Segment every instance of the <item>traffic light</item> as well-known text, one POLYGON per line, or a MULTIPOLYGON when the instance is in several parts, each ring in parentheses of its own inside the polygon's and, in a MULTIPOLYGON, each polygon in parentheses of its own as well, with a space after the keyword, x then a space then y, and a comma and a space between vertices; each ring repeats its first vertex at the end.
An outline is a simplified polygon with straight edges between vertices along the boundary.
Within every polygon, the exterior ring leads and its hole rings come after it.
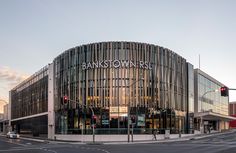
POLYGON ((63 96, 63 104, 67 104, 68 102, 68 96, 63 96))
POLYGON ((131 123, 135 123, 135 117, 133 115, 131 118, 131 123))
POLYGON ((221 96, 227 97, 228 95, 228 88, 224 86, 225 87, 221 87, 220 89, 221 93, 221 96))
POLYGON ((95 126, 96 122, 96 116, 94 116, 96 115, 92 116, 91 124, 94 124, 95 126))

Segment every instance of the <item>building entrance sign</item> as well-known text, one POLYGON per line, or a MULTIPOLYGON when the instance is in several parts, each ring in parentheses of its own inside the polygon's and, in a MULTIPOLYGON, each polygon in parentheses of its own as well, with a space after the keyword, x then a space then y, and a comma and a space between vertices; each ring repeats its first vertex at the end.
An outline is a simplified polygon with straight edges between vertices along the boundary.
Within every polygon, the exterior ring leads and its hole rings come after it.
POLYGON ((151 63, 146 61, 138 61, 134 62, 136 61, 126 60, 103 60, 105 61, 88 62, 87 63, 85 62, 82 63, 82 70, 92 69, 99 68, 138 68, 151 70, 152 68, 151 63))

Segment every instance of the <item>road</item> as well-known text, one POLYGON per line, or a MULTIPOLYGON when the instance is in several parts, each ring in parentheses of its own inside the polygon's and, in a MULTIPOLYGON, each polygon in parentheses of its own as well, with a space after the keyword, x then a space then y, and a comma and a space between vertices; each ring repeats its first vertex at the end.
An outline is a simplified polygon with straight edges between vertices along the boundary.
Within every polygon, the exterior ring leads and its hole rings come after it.
POLYGON ((79 153, 128 153, 156 153, 160 152, 165 153, 236 153, 236 132, 231 133, 227 133, 199 139, 186 141, 172 142, 168 142, 144 144, 112 144, 114 145, 108 144, 87 145, 81 144, 61 144, 57 143, 37 142, 20 139, 8 139, 4 137, 0 136, 0 153, 8 152, 11 153, 79 153))

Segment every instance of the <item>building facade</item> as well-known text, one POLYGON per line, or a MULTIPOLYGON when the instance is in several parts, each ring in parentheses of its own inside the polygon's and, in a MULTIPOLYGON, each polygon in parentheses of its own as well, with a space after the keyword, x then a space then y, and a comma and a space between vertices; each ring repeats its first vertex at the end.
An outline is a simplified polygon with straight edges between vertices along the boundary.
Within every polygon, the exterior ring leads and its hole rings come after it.
POLYGON ((188 99, 187 72, 188 66, 186 60, 169 49, 150 44, 129 42, 104 42, 79 46, 66 51, 54 59, 53 63, 54 67, 54 75, 55 129, 55 134, 91 134, 92 130, 91 113, 87 106, 92 106, 95 116, 97 133, 106 134, 123 134, 127 133, 128 119, 129 114, 135 131, 133 132, 138 134, 145 133, 151 133, 153 129, 158 130, 163 134, 165 129, 169 129, 171 133, 186 132, 188 127, 187 116, 188 99), (64 95, 68 96, 71 101, 65 105, 61 99, 64 95))
POLYGON ((194 90, 194 68, 192 64, 188 63, 187 66, 187 80, 188 78, 187 85, 187 90, 188 88, 187 95, 187 106, 188 104, 187 109, 188 114, 187 117, 187 121, 186 119, 187 125, 186 123, 187 128, 185 128, 189 131, 186 133, 194 133, 194 93, 195 95, 194 90))
POLYGON ((0 129, 0 133, 3 132, 1 133, 6 134, 9 130, 10 126, 9 128, 9 104, 5 104, 7 105, 4 105, 3 116, 2 120, 0 120, 0 127, 1 125, 0 129))
POLYGON ((229 96, 225 97, 221 96, 220 89, 221 87, 226 86, 215 79, 199 69, 195 69, 194 72, 194 83, 195 91, 194 89, 195 95, 194 109, 195 121, 195 129, 197 129, 201 131, 202 132, 209 132, 210 128, 212 130, 219 131, 229 129, 229 121, 233 119, 229 116, 229 112, 228 108, 229 104, 229 96))
POLYGON ((47 132, 48 126, 48 66, 46 66, 27 79, 18 85, 10 91, 10 104, 11 116, 10 114, 11 124, 12 130, 24 135, 28 135, 39 136, 39 134, 47 136, 48 130, 47 132))
POLYGON ((6 126, 7 122, 8 122, 6 117, 7 117, 6 115, 7 111, 6 113, 7 110, 6 109, 8 105, 8 104, 5 100, 1 99, 0 100, 0 133, 5 133, 6 129, 6 126))
POLYGON ((50 139, 62 139, 64 135, 69 139, 73 136, 79 136, 79 140, 83 140, 81 137, 92 135, 94 126, 96 135, 119 135, 128 134, 128 129, 132 128, 133 133, 138 135, 154 133, 152 131, 157 131, 161 134, 165 133, 165 130, 169 130, 171 134, 184 133, 193 133, 195 129, 203 132, 209 129, 220 131, 229 128, 229 121, 235 118, 229 116, 228 103, 229 98, 221 96, 218 90, 224 85, 212 77, 200 70, 195 68, 182 57, 170 50, 156 45, 132 42, 102 42, 83 45, 72 48, 65 51, 54 59, 52 63, 48 65, 18 85, 10 91, 9 108, 9 123, 12 129, 23 135, 46 136, 50 139), (66 102, 63 97, 67 97, 66 102))
POLYGON ((5 100, 1 99, 0 100, 0 112, 2 115, 4 111, 4 107, 7 103, 5 100))
POLYGON ((101 42, 74 47, 64 52, 55 58, 53 62, 20 84, 10 91, 11 123, 12 129, 22 134, 32 134, 36 136, 47 134, 50 139, 54 139, 56 135, 88 135, 92 133, 92 129, 93 123, 96 130, 96 134, 127 134, 128 125, 132 125, 134 134, 151 134, 153 130, 157 130, 161 133, 168 129, 172 134, 181 132, 186 133, 192 132, 193 126, 193 117, 194 107, 193 102, 194 96, 194 92, 193 66, 182 57, 170 50, 159 46, 145 43, 125 42, 101 42), (64 103, 63 99, 64 95, 68 97, 68 103, 64 103), (91 115, 93 110, 94 116, 91 115))
POLYGON ((182 57, 170 50, 156 45, 132 42, 102 42, 78 46, 67 50, 55 58, 52 63, 48 65, 18 85, 10 91, 9 108, 9 123, 12 129, 23 135, 46 136, 50 139, 59 139, 65 136, 77 136, 92 135, 94 126, 96 135, 120 135, 127 134, 131 126, 134 134, 150 134, 157 130, 160 134, 165 133, 165 130, 169 130, 171 134, 184 133, 193 133, 195 129, 205 133, 209 129, 220 131, 229 128, 229 121, 235 118, 229 116, 228 103, 229 98, 221 96, 218 90, 224 85, 212 77, 200 70, 195 68, 182 57), (63 99, 67 96, 67 102, 63 99))

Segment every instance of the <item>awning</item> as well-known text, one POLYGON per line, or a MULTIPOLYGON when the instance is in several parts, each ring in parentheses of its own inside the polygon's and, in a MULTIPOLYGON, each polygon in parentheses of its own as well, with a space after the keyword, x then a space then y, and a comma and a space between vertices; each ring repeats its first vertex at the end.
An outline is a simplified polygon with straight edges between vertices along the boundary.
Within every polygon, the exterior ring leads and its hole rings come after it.
POLYGON ((236 117, 228 116, 229 115, 224 115, 216 113, 209 111, 205 111, 207 112, 202 112, 194 113, 194 118, 202 118, 204 120, 214 120, 229 121, 236 120, 236 117))

